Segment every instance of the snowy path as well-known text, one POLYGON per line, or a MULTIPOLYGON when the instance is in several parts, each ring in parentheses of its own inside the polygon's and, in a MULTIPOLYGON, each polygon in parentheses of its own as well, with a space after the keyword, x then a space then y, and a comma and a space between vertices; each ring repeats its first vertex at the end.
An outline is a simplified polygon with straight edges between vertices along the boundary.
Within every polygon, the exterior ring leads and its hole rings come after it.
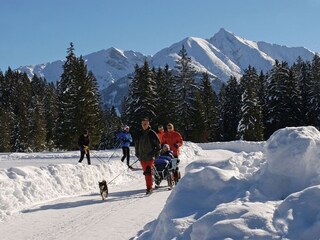
POLYGON ((145 197, 145 188, 141 171, 137 171, 137 180, 122 186, 109 186, 110 195, 107 201, 102 201, 100 195, 96 194, 61 199, 24 211, 20 214, 12 217, 6 222, 0 224, 1 239, 9 240, 18 239, 48 240, 51 239, 129 239, 136 235, 138 229, 142 229, 145 224, 157 218, 164 205, 166 200, 170 193, 166 188, 162 188, 149 197, 145 197), (3 237, 5 233, 10 233, 11 236, 3 237))
MULTIPOLYGON (((129 182, 118 184, 109 184, 109 196, 107 201, 102 201, 99 194, 84 195, 59 199, 39 205, 21 212, 12 216, 6 221, 0 223, 0 234, 2 240, 44 240, 62 239, 66 240, 109 239, 131 239, 149 223, 156 219, 162 210, 171 191, 167 190, 165 180, 161 184, 162 188, 155 190, 151 196, 145 196, 145 184, 141 169, 133 173, 135 177, 129 182)), ((229 157, 234 153, 227 151, 221 150, 201 151, 201 159, 216 157, 214 159, 221 160, 229 157)), ((185 165, 181 164, 180 168, 183 176, 185 165)))

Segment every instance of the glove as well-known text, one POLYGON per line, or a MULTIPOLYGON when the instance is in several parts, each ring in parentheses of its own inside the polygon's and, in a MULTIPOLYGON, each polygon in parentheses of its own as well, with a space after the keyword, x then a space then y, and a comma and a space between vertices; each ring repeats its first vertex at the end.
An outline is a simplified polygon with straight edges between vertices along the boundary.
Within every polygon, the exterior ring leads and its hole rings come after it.
POLYGON ((88 154, 89 150, 89 146, 84 146, 84 150, 85 154, 88 154))
POLYGON ((176 143, 175 142, 174 146, 176 149, 180 146, 176 143))

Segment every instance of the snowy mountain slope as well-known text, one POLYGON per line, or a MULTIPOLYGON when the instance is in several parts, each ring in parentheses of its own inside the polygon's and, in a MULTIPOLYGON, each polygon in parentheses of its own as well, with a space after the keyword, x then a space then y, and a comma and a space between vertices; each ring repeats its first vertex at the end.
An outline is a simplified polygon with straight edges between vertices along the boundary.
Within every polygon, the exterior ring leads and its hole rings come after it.
POLYGON ((260 50, 261 51, 265 53, 272 58, 281 61, 286 61, 291 65, 293 64, 296 59, 300 56, 302 59, 306 60, 310 60, 314 57, 314 53, 302 47, 293 47, 281 46, 276 44, 272 44, 261 41, 260 41, 256 43, 258 44, 257 45, 260 50))
POLYGON ((280 61, 286 61, 291 64, 300 56, 304 60, 311 60, 314 55, 314 53, 307 49, 302 47, 290 47, 282 46, 275 44, 271 44, 260 41, 261 42, 256 42, 245 39, 234 34, 222 28, 211 38, 208 41, 217 48, 237 65, 242 71, 250 65, 254 67, 259 71, 261 70, 265 71, 270 69, 274 63, 276 59, 280 61))
POLYGON ((204 39, 193 37, 189 37, 162 50, 155 54, 152 59, 151 65, 156 66, 163 66, 166 64, 168 64, 170 68, 174 68, 179 57, 178 55, 183 45, 185 48, 189 57, 191 57, 195 70, 199 72, 207 72, 214 76, 225 81, 229 79, 231 75, 233 75, 238 78, 240 77, 241 69, 235 64, 217 48, 204 39))
POLYGON ((260 51, 256 43, 237 36, 229 32, 222 28, 221 28, 219 32, 217 33, 211 38, 208 41, 218 48, 236 64, 242 69, 242 70, 246 68, 250 65, 254 67, 259 70, 266 70, 271 68, 273 63, 274 63, 274 59, 269 56, 263 52, 260 51))
MULTIPOLYGON (((194 37, 188 37, 161 50, 152 57, 143 55, 142 53, 131 51, 124 51, 113 47, 83 56, 86 61, 89 70, 93 72, 97 79, 102 95, 104 102, 119 107, 121 101, 129 86, 128 77, 134 70, 134 67, 137 63, 140 67, 146 58, 152 67, 163 67, 167 64, 173 69, 179 56, 178 56, 183 44, 187 52, 188 56, 192 59, 193 65, 198 72, 207 72, 211 78, 212 84, 216 90, 221 85, 221 81, 225 82, 229 79, 231 75, 240 78, 244 70, 250 65, 258 70, 269 71, 277 58, 280 61, 286 61, 291 65, 299 56, 304 60, 312 60, 314 53, 306 48, 300 47, 289 47, 263 42, 254 42, 238 36, 222 28, 214 36, 209 39, 205 39, 194 37)), ((49 81, 56 81, 61 77, 63 61, 57 61, 50 63, 20 67, 18 70, 25 72, 31 77, 35 74, 39 76, 44 77, 49 81)))
MULTIPOLYGON (((86 62, 88 69, 93 72, 98 82, 100 90, 107 88, 110 84, 123 77, 133 72, 135 64, 141 65, 147 57, 142 54, 138 52, 130 51, 124 51, 113 47, 106 50, 103 50, 96 52, 83 56, 86 62)), ((26 72, 31 79, 34 74, 46 78, 50 82, 55 82, 59 80, 63 70, 62 67, 65 61, 55 61, 55 62, 43 64, 26 66, 16 69, 22 72, 26 72)))

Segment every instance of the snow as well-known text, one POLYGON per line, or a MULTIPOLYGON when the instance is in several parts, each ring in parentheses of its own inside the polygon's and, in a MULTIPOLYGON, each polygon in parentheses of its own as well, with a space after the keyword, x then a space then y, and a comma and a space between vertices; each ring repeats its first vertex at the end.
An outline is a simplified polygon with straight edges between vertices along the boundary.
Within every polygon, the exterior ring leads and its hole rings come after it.
MULTIPOLYGON (((198 144, 186 142, 182 148, 180 169, 182 173, 182 179, 171 191, 167 190, 165 183, 149 197, 145 196, 145 185, 141 170, 131 171, 120 161, 121 149, 101 151, 91 151, 93 165, 89 166, 85 163, 77 163, 79 152, 5 153, 0 154, 0 239, 142 239, 320 239, 320 206, 317 201, 320 197, 319 159, 320 132, 312 126, 280 129, 265 142, 255 142, 235 141, 231 142, 198 144), (109 188, 109 198, 103 202, 98 192, 97 182, 106 178, 109 188)), ((135 155, 132 148, 131 155, 135 155)), ((133 156, 131 162, 136 160, 133 156)))
MULTIPOLYGON (((88 54, 83 56, 88 66, 88 70, 92 71, 97 79, 100 91, 107 88, 115 82, 133 72, 136 64, 141 66, 146 58, 152 68, 164 67, 167 63, 171 69, 174 69, 179 52, 184 44, 188 54, 192 58, 195 69, 202 72, 208 72, 210 76, 214 76, 225 82, 229 80, 230 76, 234 76, 239 79, 243 72, 249 65, 255 68, 258 72, 262 69, 264 72, 269 71, 277 58, 280 61, 285 61, 291 64, 296 61, 298 56, 307 61, 311 61, 315 53, 303 47, 288 47, 259 41, 259 42, 248 40, 222 28, 219 32, 209 39, 204 39, 197 37, 188 37, 171 45, 159 51, 152 56, 146 56, 141 53, 133 51, 126 51, 113 47, 88 54)), ((50 63, 25 66, 21 66, 18 70, 22 72, 26 72, 31 79, 34 74, 45 78, 50 82, 56 82, 60 77, 63 71, 62 66, 64 62, 60 60, 50 63)))

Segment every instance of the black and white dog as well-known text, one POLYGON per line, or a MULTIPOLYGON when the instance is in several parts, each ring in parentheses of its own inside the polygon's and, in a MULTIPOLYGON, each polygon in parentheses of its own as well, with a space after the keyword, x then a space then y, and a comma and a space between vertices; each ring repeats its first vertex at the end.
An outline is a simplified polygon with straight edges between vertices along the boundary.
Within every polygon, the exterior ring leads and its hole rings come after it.
POLYGON ((99 186, 100 192, 102 199, 102 200, 106 200, 106 199, 108 196, 108 188, 107 183, 104 179, 103 181, 99 182, 99 186))

